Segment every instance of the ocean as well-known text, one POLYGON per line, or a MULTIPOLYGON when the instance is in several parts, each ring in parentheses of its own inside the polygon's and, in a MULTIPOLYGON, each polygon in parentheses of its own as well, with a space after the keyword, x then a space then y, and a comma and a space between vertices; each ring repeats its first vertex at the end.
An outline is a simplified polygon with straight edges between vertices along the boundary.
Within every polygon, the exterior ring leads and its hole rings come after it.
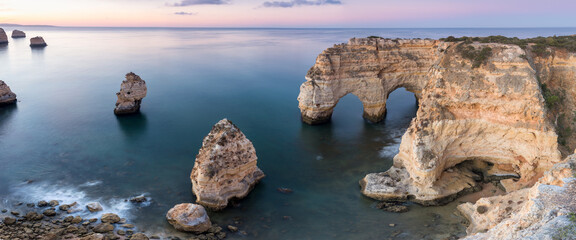
MULTIPOLYGON (((204 28, 89 28, 4 26, 8 34, 14 29, 24 30, 29 37, 43 36, 49 46, 31 50, 28 39, 11 39, 8 45, 0 47, 0 80, 4 80, 18 96, 18 104, 0 108, 0 209, 26 208, 15 204, 57 199, 65 203, 76 202, 80 204, 97 201, 104 205, 104 212, 116 212, 150 235, 187 237, 173 229, 165 220, 165 213, 176 204, 195 201, 189 176, 202 141, 215 123, 224 118, 232 120, 254 144, 258 157, 258 164, 266 176, 246 198, 220 212, 209 212, 212 221, 221 226, 234 225, 246 233, 228 233, 228 239, 441 239, 465 235, 463 219, 454 213, 458 202, 438 207, 424 207, 408 203, 411 210, 406 213, 389 213, 376 208, 376 202, 361 195, 358 181, 368 173, 386 171, 392 164, 392 158, 397 152, 401 137, 417 110, 414 95, 403 89, 396 90, 389 96, 387 117, 382 123, 370 123, 362 120, 362 104, 354 95, 348 95, 339 102, 330 123, 317 126, 302 124, 296 98, 307 71, 314 63, 317 55, 325 49, 354 37, 380 36, 391 38, 429 38, 500 35, 522 37, 576 34, 576 28, 449 29, 244 29, 204 28), (147 82, 148 91, 139 115, 116 117, 113 110, 120 84, 127 72, 134 72, 147 82), (134 204, 125 200, 141 194, 151 199, 146 204, 134 204), (293 189, 289 195, 276 190, 280 187, 293 189)), ((76 213, 84 217, 94 217, 99 214, 76 213)))

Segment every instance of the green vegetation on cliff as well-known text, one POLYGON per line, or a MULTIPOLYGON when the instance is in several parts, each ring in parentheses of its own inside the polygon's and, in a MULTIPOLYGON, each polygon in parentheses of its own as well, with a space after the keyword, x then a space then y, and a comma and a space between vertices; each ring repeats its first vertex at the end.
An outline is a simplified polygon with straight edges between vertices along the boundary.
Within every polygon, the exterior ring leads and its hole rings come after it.
POLYGON ((466 43, 478 42, 485 43, 493 43, 514 44, 519 46, 524 49, 529 45, 531 45, 531 51, 535 54, 539 56, 545 56, 549 54, 546 47, 551 47, 562 48, 567 50, 571 52, 576 52, 576 35, 572 35, 568 36, 562 36, 540 37, 530 38, 524 39, 520 39, 516 37, 495 36, 481 37, 467 37, 465 36, 458 38, 451 36, 444 38, 439 39, 448 42, 458 42, 462 41, 466 43))

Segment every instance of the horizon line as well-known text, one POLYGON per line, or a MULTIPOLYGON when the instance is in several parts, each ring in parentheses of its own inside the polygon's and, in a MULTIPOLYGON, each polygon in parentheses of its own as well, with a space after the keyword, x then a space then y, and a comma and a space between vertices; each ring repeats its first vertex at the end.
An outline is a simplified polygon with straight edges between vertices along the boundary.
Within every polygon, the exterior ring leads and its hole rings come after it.
POLYGON ((53 25, 31 24, 0 23, 0 26, 16 27, 20 26, 25 27, 44 27, 67 28, 166 28, 183 29, 187 28, 210 29, 518 29, 527 28, 525 29, 544 28, 576 28, 576 26, 568 27, 553 27, 549 26, 545 27, 297 27, 275 26, 263 27, 245 26, 241 27, 235 26, 226 27, 221 26, 217 27, 197 26, 182 27, 168 26, 65 26, 53 25))

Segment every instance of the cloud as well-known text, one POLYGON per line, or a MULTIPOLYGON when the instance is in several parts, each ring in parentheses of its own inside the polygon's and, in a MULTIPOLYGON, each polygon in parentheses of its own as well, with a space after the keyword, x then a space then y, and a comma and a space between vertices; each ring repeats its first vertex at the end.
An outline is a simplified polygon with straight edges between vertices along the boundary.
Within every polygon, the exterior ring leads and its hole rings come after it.
POLYGON ((166 5, 170 6, 179 7, 195 5, 218 5, 227 4, 230 2, 227 0, 182 0, 178 3, 170 4, 167 3, 166 5))
POLYGON ((314 1, 306 0, 294 0, 290 1, 268 1, 263 3, 262 5, 263 7, 280 8, 289 8, 297 6, 308 6, 329 5, 339 5, 343 3, 339 0, 312 0, 314 1))
POLYGON ((196 15, 199 13, 191 12, 176 12, 173 14, 178 15, 188 16, 196 15))

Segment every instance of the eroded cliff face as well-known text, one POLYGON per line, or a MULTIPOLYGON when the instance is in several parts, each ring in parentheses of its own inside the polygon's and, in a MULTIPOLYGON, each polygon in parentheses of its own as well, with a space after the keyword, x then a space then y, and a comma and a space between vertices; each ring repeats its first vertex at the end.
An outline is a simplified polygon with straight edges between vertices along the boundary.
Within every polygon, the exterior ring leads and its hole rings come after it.
POLYGON ((543 86, 545 98, 551 111, 548 112, 548 117, 555 127, 556 127, 562 152, 566 155, 573 152, 576 147, 576 111, 576 53, 572 53, 562 49, 548 48, 544 54, 537 55, 531 54, 534 67, 543 86))
POLYGON ((548 170, 561 159, 554 127, 546 117, 547 111, 536 73, 528 60, 526 51, 515 45, 470 43, 448 43, 431 40, 352 39, 348 44, 337 45, 322 52, 306 77, 307 81, 302 85, 299 100, 303 121, 313 124, 328 121, 332 111, 339 98, 349 93, 357 95, 364 104, 364 116, 370 120, 379 120, 384 116, 386 99, 389 93, 399 87, 404 87, 415 94, 419 100, 419 108, 416 116, 402 139, 399 153, 394 159, 394 167, 383 173, 369 174, 360 181, 364 195, 380 200, 411 200, 426 205, 442 204, 455 198, 458 194, 478 190, 477 184, 480 179, 501 179, 501 184, 508 192, 532 185, 548 170), (484 48, 489 53, 481 64, 462 56, 464 44, 479 52, 484 48))

